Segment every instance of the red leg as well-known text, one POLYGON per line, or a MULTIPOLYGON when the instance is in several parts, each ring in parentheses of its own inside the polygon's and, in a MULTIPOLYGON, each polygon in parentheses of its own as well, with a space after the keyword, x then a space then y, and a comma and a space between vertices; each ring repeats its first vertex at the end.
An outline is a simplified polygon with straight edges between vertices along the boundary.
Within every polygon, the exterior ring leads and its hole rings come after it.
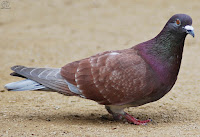
POLYGON ((128 114, 123 111, 124 108, 123 107, 115 106, 105 106, 108 112, 114 116, 112 117, 116 120, 120 120, 124 118, 125 119, 129 122, 134 124, 137 125, 146 125, 148 122, 153 121, 151 119, 145 120, 144 121, 140 120, 137 119, 128 114))
POLYGON ((126 113, 124 115, 125 120, 126 118, 127 120, 127 121, 136 125, 145 125, 149 122, 153 120, 150 119, 146 120, 143 120, 145 121, 139 120, 126 113))

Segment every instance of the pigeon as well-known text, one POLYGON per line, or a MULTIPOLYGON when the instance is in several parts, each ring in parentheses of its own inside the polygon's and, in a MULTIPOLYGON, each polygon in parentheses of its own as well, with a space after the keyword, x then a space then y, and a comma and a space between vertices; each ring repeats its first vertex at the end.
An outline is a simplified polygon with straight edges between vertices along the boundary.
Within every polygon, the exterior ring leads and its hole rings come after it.
POLYGON ((171 90, 177 79, 181 63, 185 39, 188 33, 194 37, 194 30, 192 26, 192 19, 189 15, 183 14, 176 14, 171 17, 158 35, 152 39, 134 46, 128 49, 111 51, 107 51, 67 64, 61 68, 36 68, 21 66, 19 65, 11 67, 14 72, 10 75, 25 78, 24 80, 7 84, 4 87, 9 91, 18 91, 37 90, 57 92, 67 96, 77 96, 86 99, 92 100, 102 105, 104 105, 108 112, 112 115, 115 120, 125 120, 136 125, 145 125, 152 120, 151 119, 141 120, 135 118, 124 111, 125 108, 131 107, 135 107, 159 100, 161 98, 171 90))

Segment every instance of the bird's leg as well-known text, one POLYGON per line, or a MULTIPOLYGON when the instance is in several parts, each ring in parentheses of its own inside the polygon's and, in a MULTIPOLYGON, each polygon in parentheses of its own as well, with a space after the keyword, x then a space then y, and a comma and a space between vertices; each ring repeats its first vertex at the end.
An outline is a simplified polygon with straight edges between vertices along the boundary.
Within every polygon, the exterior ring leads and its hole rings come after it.
POLYGON ((126 118, 127 120, 127 121, 136 125, 145 125, 149 122, 153 120, 150 119, 146 120, 139 120, 130 115, 126 113, 124 115, 125 120, 126 118))
POLYGON ((123 111, 124 108, 123 108, 116 106, 105 106, 105 107, 110 114, 112 114, 114 119, 117 120, 122 120, 123 118, 125 119, 130 123, 132 123, 136 125, 146 125, 148 122, 153 121, 151 119, 145 120, 144 121, 140 120, 137 119, 128 114, 123 111))
POLYGON ((112 108, 108 106, 105 106, 106 110, 111 114, 112 114, 112 115, 115 121, 116 120, 122 120, 123 116, 121 114, 113 112, 114 111, 110 109, 112 108))

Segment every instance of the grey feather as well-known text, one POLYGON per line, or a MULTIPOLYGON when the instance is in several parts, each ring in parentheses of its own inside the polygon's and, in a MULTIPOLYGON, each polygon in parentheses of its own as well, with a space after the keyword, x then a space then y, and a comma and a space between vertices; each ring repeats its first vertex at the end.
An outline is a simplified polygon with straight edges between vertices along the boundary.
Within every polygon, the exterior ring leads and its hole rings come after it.
MULTIPOLYGON (((46 89, 51 89, 51 91, 56 91, 62 94, 69 95, 71 95, 75 93, 71 93, 66 82, 62 77, 60 74, 60 69, 58 68, 29 68, 22 66, 13 66, 11 69, 16 73, 15 76, 19 76, 26 77, 26 78, 36 82, 37 83, 41 85, 43 85, 40 87, 42 90, 42 86, 46 87, 44 88, 46 89)), ((33 87, 32 89, 28 89, 30 90, 34 89, 33 87)), ((17 89, 21 89, 23 88, 19 88, 17 89)), ((17 84, 16 82, 15 84, 17 84)), ((39 89, 39 85, 38 86, 39 89)), ((20 84, 21 86, 21 83, 20 84)))
POLYGON ((46 87, 32 80, 27 79, 25 80, 20 81, 16 82, 13 82, 5 85, 5 88, 10 91, 20 91, 33 90, 46 89, 46 87))
POLYGON ((69 90, 70 88, 70 91, 77 94, 82 95, 81 91, 75 86, 67 81, 65 82, 67 83, 69 90))

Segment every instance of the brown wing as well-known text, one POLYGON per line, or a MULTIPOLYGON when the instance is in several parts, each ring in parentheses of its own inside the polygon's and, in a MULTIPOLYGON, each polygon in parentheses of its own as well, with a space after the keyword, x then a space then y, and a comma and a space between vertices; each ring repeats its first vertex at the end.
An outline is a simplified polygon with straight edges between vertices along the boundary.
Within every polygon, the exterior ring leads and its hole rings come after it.
POLYGON ((125 104, 141 97, 142 95, 141 91, 144 86, 145 77, 146 71, 145 63, 141 57, 137 55, 137 53, 133 50, 124 50, 122 51, 110 52, 106 52, 84 59, 80 61, 68 64, 61 69, 61 75, 70 83, 76 86, 81 92, 84 97, 88 99, 94 100, 101 104, 108 105, 121 104, 125 104))

